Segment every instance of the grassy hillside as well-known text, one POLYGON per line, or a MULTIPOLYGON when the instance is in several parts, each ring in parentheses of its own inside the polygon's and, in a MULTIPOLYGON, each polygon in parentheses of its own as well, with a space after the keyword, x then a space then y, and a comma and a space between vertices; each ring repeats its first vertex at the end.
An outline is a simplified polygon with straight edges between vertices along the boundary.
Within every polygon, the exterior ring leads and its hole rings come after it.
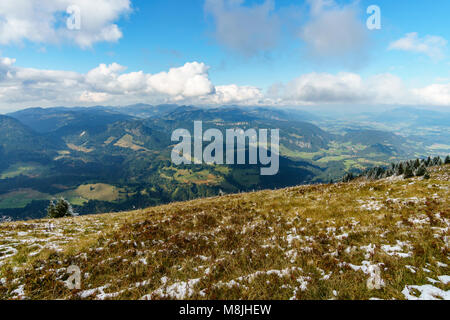
POLYGON ((232 195, 161 206, 138 211, 63 219, 0 224, 0 298, 5 299, 316 299, 412 299, 421 298, 450 299, 450 250, 449 242, 450 208, 449 204, 450 170, 449 165, 432 168, 430 180, 392 178, 373 182, 361 180, 346 184, 303 186, 274 191, 232 195), (69 277, 66 271, 72 264, 82 269, 81 290, 68 291, 63 282, 69 277))

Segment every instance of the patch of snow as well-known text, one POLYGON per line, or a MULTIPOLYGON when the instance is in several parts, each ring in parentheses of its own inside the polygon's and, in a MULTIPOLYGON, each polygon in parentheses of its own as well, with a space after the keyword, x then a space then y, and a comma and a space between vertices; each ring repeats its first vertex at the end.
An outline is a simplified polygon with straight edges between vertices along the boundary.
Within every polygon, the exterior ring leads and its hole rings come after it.
POLYGON ((13 299, 26 299, 25 292, 24 294, 24 289, 25 285, 21 285, 16 289, 14 290, 10 293, 14 294, 13 299))
POLYGON ((366 252, 365 257, 365 259, 369 259, 371 256, 375 254, 375 248, 376 248, 375 244, 370 244, 366 246, 361 246, 360 249, 365 251, 366 252))
POLYGON ((292 268, 288 268, 281 270, 280 270, 258 271, 252 274, 245 276, 240 277, 235 280, 242 281, 246 281, 250 282, 254 280, 257 277, 261 275, 276 275, 281 278, 281 277, 288 276, 293 272, 296 271, 302 271, 302 269, 297 267, 290 267, 292 268))
POLYGON ((412 266, 408 265, 406 265, 405 268, 407 268, 411 273, 415 274, 416 272, 416 268, 412 266))
POLYGON ((430 285, 426 285, 418 286, 411 285, 405 287, 402 293, 407 300, 439 300, 443 299, 446 300, 450 300, 450 291, 445 291, 434 286, 430 285), (419 291, 420 295, 419 297, 413 295, 411 291, 412 289, 419 291))
POLYGON ((427 281, 433 284, 440 283, 440 281, 433 279, 429 277, 427 277, 427 281))
POLYGON ((298 292, 299 290, 304 292, 305 291, 307 290, 308 285, 308 281, 312 279, 309 277, 302 277, 304 276, 297 278, 297 282, 301 285, 300 286, 294 289, 293 296, 289 299, 291 300, 295 300, 298 292))
POLYGON ((143 300, 151 300, 152 296, 155 295, 162 298, 170 298, 180 300, 185 299, 190 297, 195 294, 193 287, 199 283, 201 279, 193 279, 186 282, 178 282, 166 287, 162 287, 158 289, 151 294, 145 296, 140 299, 143 300))
POLYGON ((96 296, 104 296, 105 294, 104 290, 111 286, 108 283, 107 285, 100 287, 92 289, 85 290, 77 294, 81 299, 85 299, 89 297, 90 297, 98 292, 100 293, 96 296))
POLYGON ((445 285, 449 284, 450 282, 450 276, 446 275, 442 275, 444 276, 438 276, 438 278, 442 284, 443 283, 445 285))
POLYGON ((383 204, 378 201, 374 200, 365 201, 363 200, 357 200, 357 202, 361 204, 360 208, 364 210, 371 211, 377 211, 381 210, 384 206, 383 204))
POLYGON ((406 246, 409 247, 409 244, 405 242, 400 242, 402 241, 397 240, 397 245, 392 246, 390 245, 382 245, 381 248, 384 252, 391 256, 397 256, 403 258, 411 257, 413 253, 412 252, 404 253, 402 248, 406 246))
POLYGON ((349 234, 348 233, 344 233, 344 234, 339 235, 335 237, 336 239, 341 240, 342 240, 349 237, 349 234))

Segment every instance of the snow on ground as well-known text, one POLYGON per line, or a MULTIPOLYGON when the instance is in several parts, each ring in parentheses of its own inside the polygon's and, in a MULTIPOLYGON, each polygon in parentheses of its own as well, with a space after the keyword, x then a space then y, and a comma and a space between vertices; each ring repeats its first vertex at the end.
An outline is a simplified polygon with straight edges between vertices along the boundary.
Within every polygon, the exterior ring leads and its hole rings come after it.
POLYGON ((445 291, 432 285, 424 285, 420 286, 410 285, 406 286, 402 292, 407 300, 439 300, 443 299, 446 300, 450 300, 450 291, 445 291), (419 294, 418 296, 412 293, 416 290, 419 294))
POLYGON ((194 288, 200 281, 202 279, 194 279, 184 282, 177 282, 171 285, 166 286, 167 278, 163 278, 162 281, 164 285, 160 288, 156 290, 152 293, 142 297, 141 300, 152 300, 152 297, 155 296, 162 298, 169 298, 181 300, 191 297, 195 293, 194 288))
POLYGON ((393 246, 391 245, 382 245, 381 248, 383 251, 389 255, 393 256, 397 256, 403 258, 407 258, 412 256, 414 254, 411 252, 406 252, 408 253, 403 252, 405 247, 410 250, 411 245, 407 242, 402 242, 398 240, 397 239, 397 244, 393 246))
POLYGON ((380 202, 376 200, 370 200, 366 201, 362 200, 357 200, 357 202, 361 204, 360 208, 364 210, 371 211, 378 211, 385 207, 384 206, 381 202, 380 202))
POLYGON ((441 280, 439 281, 445 285, 449 284, 450 282, 450 276, 446 275, 442 276, 438 276, 438 279, 441 280))
POLYGON ((80 235, 96 234, 103 226, 103 222, 94 216, 83 217, 75 221, 61 220, 56 220, 51 222, 44 220, 33 222, 27 222, 12 224, 5 223, 0 225, 0 266, 19 253, 19 247, 28 247, 29 251, 28 255, 32 257, 36 256, 46 249, 61 252, 63 247, 69 243, 79 239, 80 235))

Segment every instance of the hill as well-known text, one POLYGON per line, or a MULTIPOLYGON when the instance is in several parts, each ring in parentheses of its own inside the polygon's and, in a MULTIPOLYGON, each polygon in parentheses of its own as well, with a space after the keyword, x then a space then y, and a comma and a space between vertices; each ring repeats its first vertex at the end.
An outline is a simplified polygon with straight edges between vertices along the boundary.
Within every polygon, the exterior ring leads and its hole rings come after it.
POLYGON ((26 157, 32 161, 48 161, 51 155, 56 153, 55 148, 54 141, 47 139, 12 117, 0 115, 0 152, 1 158, 0 169, 7 168, 10 164, 14 163, 19 159, 26 157))
POLYGON ((230 195, 161 206, 138 211, 52 220, 6 223, 0 224, 0 299, 297 299, 450 299, 449 235, 450 219, 450 165, 431 168, 431 179, 414 178, 410 179, 392 178, 375 181, 359 180, 349 183, 292 187, 287 189, 230 195), (69 291, 64 284, 69 266, 77 266, 81 272, 81 289, 69 291))

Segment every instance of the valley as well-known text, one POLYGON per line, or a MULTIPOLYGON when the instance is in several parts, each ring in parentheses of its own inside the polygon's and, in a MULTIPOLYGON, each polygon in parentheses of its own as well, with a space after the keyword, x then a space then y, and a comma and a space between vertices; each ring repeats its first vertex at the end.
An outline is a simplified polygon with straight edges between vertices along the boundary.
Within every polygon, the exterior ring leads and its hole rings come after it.
MULTIPOLYGON (((403 128, 400 135, 386 129, 395 113, 381 116, 365 115, 365 122, 356 117, 345 122, 338 118, 332 120, 309 113, 293 109, 248 108, 238 107, 202 108, 187 106, 164 105, 160 106, 137 105, 128 107, 115 107, 26 109, 0 117, 0 206, 0 215, 17 220, 40 218, 45 217, 45 209, 51 199, 63 197, 70 201, 78 213, 87 214, 143 208, 154 205, 218 195, 265 189, 274 189, 298 185, 339 181, 346 172, 358 173, 368 168, 417 157, 448 154, 449 135, 436 136, 436 125, 443 133, 447 127, 441 116, 428 115, 429 131, 423 131, 424 137, 408 135, 408 128, 414 125, 418 118, 413 116, 391 125, 403 128), (219 165, 173 166, 170 156, 174 143, 169 140, 174 129, 185 128, 192 132, 196 120, 203 121, 204 130, 215 128, 224 133, 229 128, 280 129, 280 172, 274 176, 259 176, 261 165, 219 165)), ((416 112, 414 108, 408 114, 416 112)))

